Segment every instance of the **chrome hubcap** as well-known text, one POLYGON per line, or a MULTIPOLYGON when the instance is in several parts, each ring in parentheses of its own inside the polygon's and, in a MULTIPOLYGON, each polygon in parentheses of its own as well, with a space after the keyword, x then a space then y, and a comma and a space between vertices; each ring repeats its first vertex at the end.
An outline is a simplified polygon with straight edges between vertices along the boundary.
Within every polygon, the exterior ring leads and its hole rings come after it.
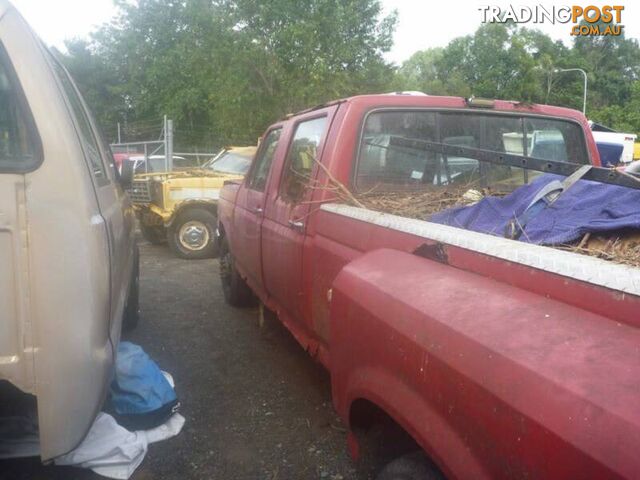
POLYGON ((201 250, 206 247, 209 242, 210 236, 208 229, 204 223, 197 221, 189 221, 182 225, 178 235, 180 243, 184 248, 193 251, 201 250))

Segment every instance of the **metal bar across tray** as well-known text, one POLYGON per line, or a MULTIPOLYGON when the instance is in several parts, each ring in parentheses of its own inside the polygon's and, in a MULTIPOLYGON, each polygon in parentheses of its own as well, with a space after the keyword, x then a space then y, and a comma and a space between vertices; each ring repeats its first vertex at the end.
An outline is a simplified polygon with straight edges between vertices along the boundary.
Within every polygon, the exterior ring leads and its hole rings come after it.
MULTIPOLYGON (((449 156, 464 157, 499 165, 517 167, 566 176, 570 175, 584 165, 553 160, 547 160, 515 154, 447 144, 403 137, 392 136, 389 140, 390 145, 418 150, 434 152, 449 156)), ((614 169, 598 167, 592 167, 590 171, 585 174, 582 179, 631 188, 640 189, 640 176, 620 172, 614 169)))

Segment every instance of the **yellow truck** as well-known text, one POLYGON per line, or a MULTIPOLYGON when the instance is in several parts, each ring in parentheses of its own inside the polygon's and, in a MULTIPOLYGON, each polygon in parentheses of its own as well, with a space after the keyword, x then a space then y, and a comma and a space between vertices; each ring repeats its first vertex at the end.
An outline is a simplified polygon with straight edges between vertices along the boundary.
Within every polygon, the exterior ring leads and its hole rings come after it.
POLYGON ((215 257, 217 253, 215 229, 217 225, 217 206, 220 190, 226 180, 242 179, 250 166, 256 147, 228 147, 200 167, 185 171, 163 172, 136 174, 129 193, 133 203, 143 237, 153 244, 168 243, 170 248, 179 256, 186 259, 197 259, 215 257))

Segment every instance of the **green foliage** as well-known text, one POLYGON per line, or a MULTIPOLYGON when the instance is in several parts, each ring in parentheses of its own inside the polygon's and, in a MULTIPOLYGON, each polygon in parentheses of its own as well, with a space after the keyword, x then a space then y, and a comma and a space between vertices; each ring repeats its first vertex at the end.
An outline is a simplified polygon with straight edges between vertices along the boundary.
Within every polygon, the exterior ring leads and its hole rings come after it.
POLYGON ((231 143, 254 143, 266 126, 287 113, 337 98, 364 92, 373 92, 388 88, 393 78, 393 69, 381 56, 391 47, 396 15, 382 17, 379 0, 275 0, 268 2, 253 0, 188 0, 141 0, 134 2, 118 0, 119 14, 115 20, 94 34, 89 44, 80 49, 70 47, 66 62, 103 124, 109 127, 109 138, 115 138, 115 118, 126 125, 127 141, 133 136, 148 138, 149 132, 165 113, 175 120, 177 145, 211 147, 231 143), (98 94, 103 86, 110 94, 98 94), (93 70, 88 65, 101 66, 93 70))
POLYGON ((591 116, 594 121, 606 125, 613 126, 618 130, 623 132, 640 134, 640 80, 636 80, 630 84, 629 89, 630 91, 629 100, 622 105, 611 105, 593 110, 591 116))
POLYGON ((540 31, 517 27, 512 24, 485 24, 472 35, 454 39, 444 48, 426 50, 417 52, 398 69, 394 85, 395 90, 420 90, 426 93, 497 98, 560 105, 582 110, 583 101, 583 76, 578 72, 560 72, 556 70, 571 68, 583 68, 588 74, 587 114, 590 118, 613 128, 630 132, 640 133, 640 93, 638 85, 640 78, 640 48, 637 41, 620 36, 576 37, 571 49, 559 42, 555 42, 540 31))
POLYGON ((385 61, 383 56, 391 47, 397 15, 382 16, 381 0, 269 0, 116 0, 119 10, 117 17, 92 35, 90 41, 76 40, 68 43, 64 60, 111 139, 116 139, 116 122, 122 123, 126 140, 147 139, 159 134, 163 113, 174 119, 177 149, 212 148, 231 143, 253 143, 269 124, 288 113, 350 95, 395 90, 419 90, 431 94, 489 97, 582 108, 583 78, 578 72, 557 72, 564 68, 582 68, 588 72, 589 87, 587 112, 591 119, 624 131, 640 132, 640 48, 637 41, 623 37, 576 37, 571 49, 538 31, 507 24, 483 24, 471 35, 454 39, 445 47, 419 51, 397 68, 385 61))

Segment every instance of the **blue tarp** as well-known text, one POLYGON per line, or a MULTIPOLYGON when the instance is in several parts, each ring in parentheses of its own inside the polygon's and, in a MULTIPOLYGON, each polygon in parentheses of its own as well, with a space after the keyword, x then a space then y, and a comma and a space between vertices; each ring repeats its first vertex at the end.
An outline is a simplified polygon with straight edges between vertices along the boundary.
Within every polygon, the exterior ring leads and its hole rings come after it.
MULTIPOLYGON (((553 245, 571 243, 581 238, 584 234, 629 229, 640 229, 640 190, 583 180, 579 180, 553 203, 545 208, 528 221, 520 238, 521 241, 538 244, 553 245)), ((487 197, 472 206, 452 208, 431 216, 428 221, 504 237, 507 226, 511 220, 522 215, 536 195, 545 185, 554 180, 563 181, 565 177, 550 174, 546 174, 537 178, 529 184, 520 187, 504 198, 487 197)))
POLYGON ((114 410, 118 414, 143 414, 156 411, 167 405, 173 404, 177 399, 174 389, 167 380, 158 366, 144 351, 141 347, 129 342, 123 341, 119 343, 116 365, 116 375, 111 387, 111 396, 110 400, 114 410))

